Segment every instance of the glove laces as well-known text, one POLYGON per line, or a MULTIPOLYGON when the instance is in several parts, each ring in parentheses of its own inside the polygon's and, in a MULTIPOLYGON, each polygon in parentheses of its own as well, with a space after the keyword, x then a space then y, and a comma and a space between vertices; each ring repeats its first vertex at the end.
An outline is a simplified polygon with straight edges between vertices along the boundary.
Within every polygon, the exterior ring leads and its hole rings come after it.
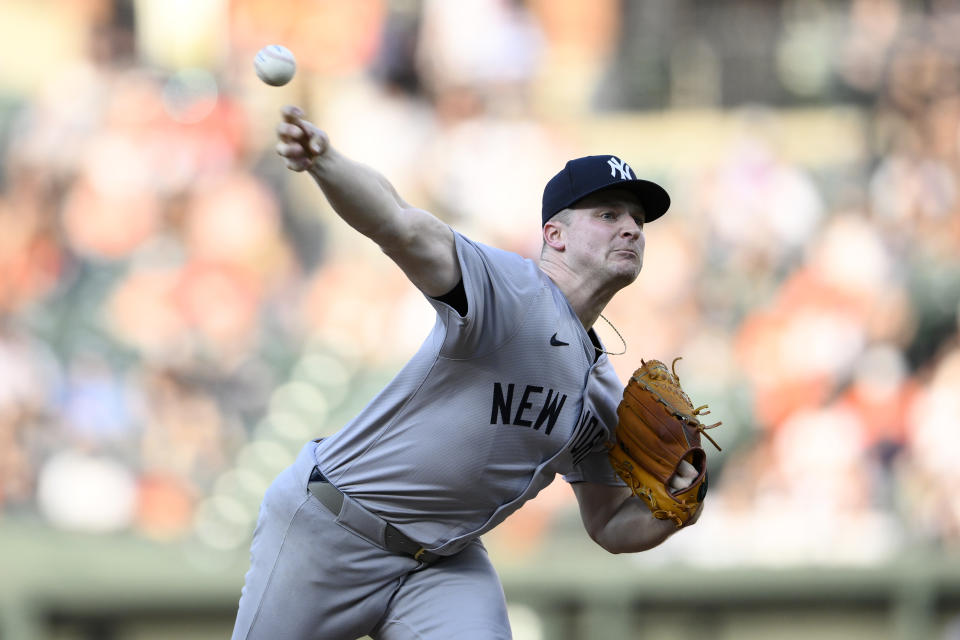
MULTIPOLYGON (((715 428, 721 425, 723 421, 719 421, 711 425, 705 425, 700 422, 698 417, 710 414, 707 404, 694 408, 693 414, 693 418, 686 423, 693 428, 714 445, 718 451, 723 451, 717 443, 710 435, 706 433, 706 430, 715 428)), ((671 372, 679 385, 679 377, 675 369, 675 364, 683 357, 676 357, 671 364, 671 372)))

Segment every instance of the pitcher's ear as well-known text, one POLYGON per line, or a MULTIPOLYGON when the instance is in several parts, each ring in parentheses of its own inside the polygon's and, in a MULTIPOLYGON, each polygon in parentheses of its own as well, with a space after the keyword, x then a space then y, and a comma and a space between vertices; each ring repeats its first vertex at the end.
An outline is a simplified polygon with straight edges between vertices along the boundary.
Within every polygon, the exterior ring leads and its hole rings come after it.
POLYGON ((542 230, 544 242, 549 246, 555 250, 561 251, 565 249, 565 239, 566 231, 565 226, 550 219, 544 226, 542 230))

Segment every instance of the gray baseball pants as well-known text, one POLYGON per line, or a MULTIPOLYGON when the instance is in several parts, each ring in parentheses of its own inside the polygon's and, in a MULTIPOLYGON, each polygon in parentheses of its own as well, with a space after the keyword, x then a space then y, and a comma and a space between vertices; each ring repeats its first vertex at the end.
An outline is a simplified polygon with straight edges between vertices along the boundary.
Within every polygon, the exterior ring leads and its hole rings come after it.
POLYGON ((410 557, 383 550, 365 528, 356 526, 359 504, 347 497, 340 514, 334 516, 306 487, 315 462, 313 441, 304 447, 294 463, 277 477, 264 496, 251 546, 251 563, 241 595, 232 640, 351 640, 367 635, 379 640, 436 639, 486 640, 511 638, 502 586, 479 539, 457 554, 427 566, 410 557))

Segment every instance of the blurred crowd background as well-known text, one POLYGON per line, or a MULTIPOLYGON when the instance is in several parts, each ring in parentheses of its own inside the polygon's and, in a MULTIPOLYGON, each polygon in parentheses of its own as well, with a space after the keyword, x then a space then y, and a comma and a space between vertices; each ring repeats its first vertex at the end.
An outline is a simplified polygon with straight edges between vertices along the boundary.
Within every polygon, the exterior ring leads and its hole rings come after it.
MULTIPOLYGON (((272 146, 280 105, 299 104, 341 150, 383 172, 409 202, 430 210, 474 239, 534 257, 539 253, 539 201, 543 185, 571 156, 613 152, 672 192, 672 212, 647 228, 647 258, 639 282, 614 301, 607 314, 629 346, 614 362, 624 380, 641 359, 683 357, 677 371, 696 402, 711 405, 722 452, 708 451, 714 471, 706 513, 681 546, 670 544, 635 560, 648 563, 677 554, 701 564, 875 564, 916 545, 960 551, 960 199, 960 5, 940 0, 120 0, 4 0, 0 7, 0 522, 31 519, 65 531, 118 532, 245 554, 262 491, 304 442, 338 429, 413 352, 432 326, 432 309, 378 250, 339 222, 308 177, 286 171, 272 146), (253 74, 253 54, 269 43, 284 44, 298 57, 298 75, 283 88, 266 87, 253 74)), ((519 555, 566 527, 579 528, 572 492, 560 480, 488 537, 494 553, 519 555)), ((609 346, 619 342, 608 326, 596 329, 609 346)))

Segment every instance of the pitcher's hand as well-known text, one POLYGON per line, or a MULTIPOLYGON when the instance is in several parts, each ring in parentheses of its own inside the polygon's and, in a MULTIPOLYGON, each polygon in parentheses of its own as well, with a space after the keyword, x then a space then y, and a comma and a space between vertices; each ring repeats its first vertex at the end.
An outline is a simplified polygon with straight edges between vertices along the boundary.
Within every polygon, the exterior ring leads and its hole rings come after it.
POLYGON ((287 167, 294 171, 303 171, 309 168, 314 161, 329 149, 329 139, 326 133, 304 118, 304 113, 299 107, 287 105, 281 111, 283 120, 277 126, 276 130, 278 141, 276 148, 277 153, 283 158, 287 167))

